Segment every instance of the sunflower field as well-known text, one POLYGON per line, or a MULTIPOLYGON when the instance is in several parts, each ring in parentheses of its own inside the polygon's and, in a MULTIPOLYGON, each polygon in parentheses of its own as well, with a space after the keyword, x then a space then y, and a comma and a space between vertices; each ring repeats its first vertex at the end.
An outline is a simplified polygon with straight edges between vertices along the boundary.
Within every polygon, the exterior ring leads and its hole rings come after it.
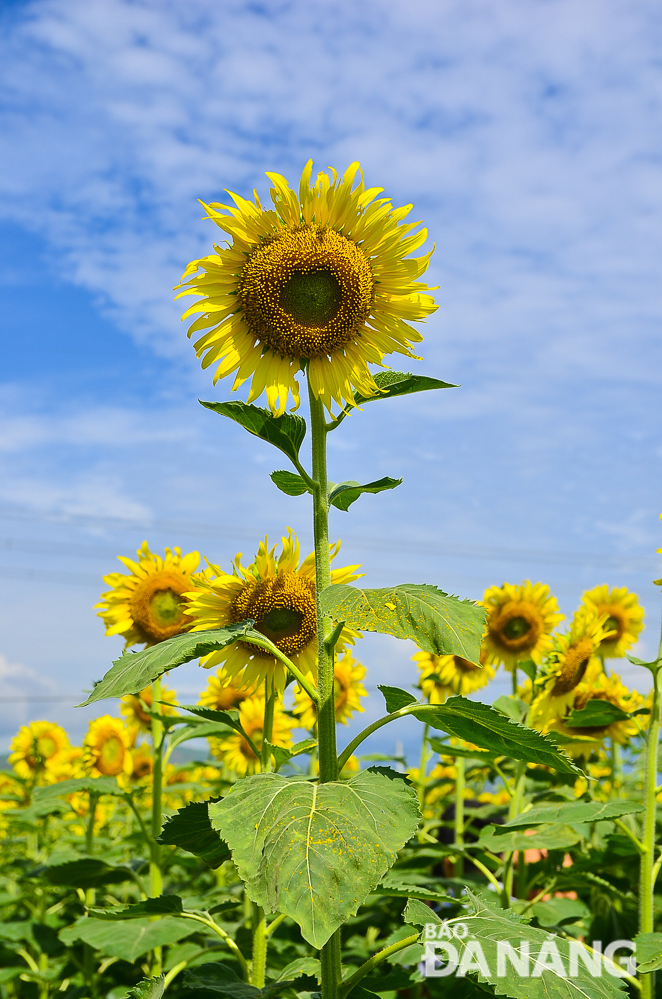
POLYGON ((647 664, 628 656, 644 627, 644 611, 634 593, 604 585, 585 592, 571 620, 565 620, 547 584, 527 581, 490 586, 479 603, 449 595, 430 583, 362 589, 360 565, 342 565, 339 540, 329 539, 328 509, 348 510, 364 494, 396 488, 401 479, 331 482, 327 473, 327 435, 359 419, 363 405, 454 387, 434 377, 370 368, 395 351, 411 358, 422 334, 414 327, 436 309, 430 289, 419 281, 430 255, 412 256, 428 236, 376 188, 366 188, 358 166, 313 178, 309 162, 296 191, 274 173, 271 207, 232 194, 232 203, 204 207, 227 241, 187 267, 177 292, 196 299, 186 313, 203 367, 215 366, 214 382, 234 373, 233 389, 250 380, 249 399, 202 403, 277 449, 292 467, 272 472, 273 485, 290 496, 311 496, 315 546, 307 555, 289 528, 277 544, 257 540, 252 560, 221 566, 175 547, 157 555, 145 542, 133 558, 121 554, 122 571, 108 573, 96 610, 110 636, 122 635, 126 648, 84 702, 108 711, 92 721, 80 747, 54 722, 36 720, 17 731, 0 784, 0 995, 9 999, 204 999, 296 999, 433 999, 510 995, 516 999, 652 999, 662 959, 662 896, 655 893, 662 852, 656 821, 661 657, 647 664), (419 650, 402 667, 416 682, 401 688, 377 682, 381 715, 352 739, 343 736, 348 720, 363 711, 367 695, 358 642, 365 631, 411 640, 419 650), (365 753, 366 738, 406 717, 419 722, 420 749, 415 760, 365 753), (205 670, 197 704, 179 704, 176 692, 176 667, 195 661, 205 670), (625 658, 650 671, 650 690, 628 690, 617 671, 625 658), (511 693, 494 698, 488 686, 499 670, 508 671, 511 693), (301 379, 306 387, 306 418, 299 416, 301 379), (197 749, 185 759, 180 747, 193 740, 197 749))

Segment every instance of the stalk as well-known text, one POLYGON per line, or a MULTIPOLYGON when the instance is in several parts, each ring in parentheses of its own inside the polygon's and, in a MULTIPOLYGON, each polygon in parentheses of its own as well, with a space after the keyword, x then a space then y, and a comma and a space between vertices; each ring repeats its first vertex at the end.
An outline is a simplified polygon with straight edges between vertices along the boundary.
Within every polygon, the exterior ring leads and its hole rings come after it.
MULTIPOLYGON (((335 719, 334 654, 327 644, 332 628, 331 620, 321 613, 320 594, 331 583, 328 532, 328 489, 326 451, 326 426, 322 401, 316 398, 308 381, 311 422, 314 534, 315 552, 318 653, 318 688, 319 692, 318 721, 319 781, 323 783, 336 780, 338 775, 335 719)), ((336 931, 320 952, 323 999, 336 999, 341 978, 340 931, 336 931)))
MULTIPOLYGON (((266 917, 264 910, 257 903, 252 903, 252 916, 251 920, 252 938, 252 955, 251 984, 258 988, 263 988, 265 984, 267 950, 266 917)), ((276 695, 273 683, 268 676, 265 680, 265 709, 263 723, 262 740, 260 764, 262 772, 269 772, 271 768, 271 754, 268 746, 272 743, 274 711, 276 695)))
POLYGON ((421 749, 419 768, 418 793, 419 805, 422 814, 423 814, 425 795, 426 775, 426 771, 428 756, 428 750, 427 741, 429 730, 429 726, 426 722, 424 726, 421 749))
MULTIPOLYGON (((96 807, 99 796, 93 792, 89 792, 89 813, 86 829, 85 846, 87 855, 91 857, 93 850, 94 826, 96 807)), ((96 977, 94 973, 94 950, 89 944, 85 943, 83 960, 84 966, 84 976, 86 983, 90 986, 92 993, 96 995, 96 977)), ((85 893, 85 898, 87 909, 95 904, 95 888, 88 888, 85 893)))
MULTIPOLYGON (((151 828, 152 836, 150 866, 149 895, 153 897, 159 897, 162 893, 162 873, 160 863, 160 846, 156 839, 161 833, 162 819, 162 781, 164 738, 164 728, 159 716, 162 712, 160 703, 161 693, 161 682, 158 678, 152 684, 152 723, 151 730, 154 759, 152 795, 152 805, 151 828)), ((159 976, 162 971, 162 947, 156 947, 153 952, 153 958, 150 972, 152 976, 159 976)))
MULTIPOLYGON (((455 797, 455 818, 454 823, 455 841, 455 845, 463 847, 464 843, 464 799, 465 777, 465 759, 459 755, 456 759, 456 767, 457 771, 455 797)), ((464 872, 463 858, 461 854, 455 859, 454 872, 456 877, 462 877, 464 872)))
MULTIPOLYGON (((640 865, 639 918, 639 933, 650 933, 654 931, 654 881, 653 876, 656 824, 656 787, 658 746, 660 730, 660 710, 661 706, 659 676, 659 667, 656 663, 653 673, 653 701, 646 747, 644 797, 643 848, 640 865)), ((655 972, 641 975, 642 999, 654 999, 655 989, 655 972)), ((658 659, 662 656, 662 639, 661 637, 658 659)))

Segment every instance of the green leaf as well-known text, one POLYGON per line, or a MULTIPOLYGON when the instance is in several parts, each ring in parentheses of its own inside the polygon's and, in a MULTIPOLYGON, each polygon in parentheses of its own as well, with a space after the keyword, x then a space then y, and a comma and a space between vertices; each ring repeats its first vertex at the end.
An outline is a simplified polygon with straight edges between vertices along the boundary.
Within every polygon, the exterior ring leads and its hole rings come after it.
POLYGON ((392 780, 384 774, 367 769, 345 782, 314 783, 303 778, 288 778, 268 772, 239 780, 223 800, 209 807, 211 823, 227 841, 249 896, 266 910, 286 913, 298 923, 306 940, 319 949, 345 920, 356 911, 396 858, 398 851, 417 828, 419 812, 416 794, 403 780, 392 780))
POLYGON ((284 493, 290 496, 297 496, 312 492, 310 488, 299 474, 284 470, 277 470, 271 473, 270 477, 276 486, 284 493))
POLYGON ((397 479, 389 477, 384 477, 378 480, 362 485, 355 481, 348 481, 337 484, 329 482, 329 503, 340 510, 346 512, 362 493, 377 493, 395 488, 403 482, 402 478, 397 479))
POLYGON ((123 865, 113 865, 109 864, 99 857, 82 857, 78 859, 52 863, 52 860, 42 868, 37 869, 41 876, 54 885, 86 889, 108 884, 118 884, 133 878, 133 873, 131 869, 123 865))
POLYGON ((140 652, 126 653, 113 662, 113 666, 95 686, 89 697, 79 707, 107 698, 117 698, 138 692, 169 670, 185 663, 232 644, 242 638, 252 636, 258 637, 263 641, 265 636, 253 631, 254 621, 247 620, 224 628, 201 632, 180 634, 140 652))
POLYGON ((627 720, 631 717, 629 713, 624 711, 616 705, 598 698, 589 700, 584 708, 580 710, 572 710, 564 724, 570 727, 586 728, 603 727, 615 722, 627 720))
POLYGON ((579 832, 570 826, 555 823, 542 825, 536 828, 534 832, 528 835, 528 830, 511 830, 489 825, 482 829, 477 845, 498 854, 527 849, 549 850, 566 849, 578 843, 582 838, 579 832))
POLYGON ((306 976, 315 977, 319 983, 321 980, 321 964, 319 959, 305 956, 296 958, 280 971, 278 977, 278 981, 295 979, 301 976, 306 976))
POLYGON ((298 459, 298 454, 306 433, 306 423, 302 417, 288 413, 276 417, 268 410, 236 400, 225 402, 200 402, 205 408, 225 416, 235 421, 250 433, 271 444, 283 452, 295 463, 298 459))
POLYGON ((522 722, 529 709, 529 705, 517 697, 510 695, 501 695, 493 701, 492 706, 514 722, 522 722))
POLYGON ((441 925, 442 921, 438 915, 427 905, 422 901, 414 898, 410 898, 405 907, 403 914, 403 919, 405 923, 416 926, 424 926, 431 923, 441 925))
POLYGON ((433 751, 440 755, 452 757, 460 757, 474 760, 479 763, 484 761, 484 765, 489 765, 495 761, 496 754, 484 750, 474 749, 468 749, 447 743, 435 737, 429 737, 428 742, 433 751))
POLYGON ((389 588, 364 590, 345 584, 334 584, 324 589, 320 597, 323 611, 337 621, 344 621, 348 626, 358 630, 385 633, 401 639, 412 639, 422 649, 439 655, 456 654, 477 663, 484 624, 485 612, 473 602, 449 595, 431 585, 406 584, 389 588))
POLYGON ((118 957, 129 962, 134 962, 141 956, 156 947, 171 944, 200 931, 202 927, 199 922, 177 916, 166 916, 156 921, 148 917, 124 921, 113 922, 92 917, 81 917, 72 925, 60 931, 59 936, 63 943, 68 946, 78 939, 83 941, 106 956, 118 957))
POLYGON ((650 933, 639 933, 633 938, 636 945, 637 967, 638 972, 642 974, 656 971, 662 969, 662 933, 648 932, 650 933))
POLYGON ((643 805, 623 799, 613 799, 605 802, 596 801, 588 802, 577 801, 573 802, 555 802, 536 806, 504 824, 508 827, 524 826, 529 827, 537 824, 550 823, 554 822, 568 824, 579 823, 589 823, 614 819, 626 814, 639 813, 643 811, 643 805))
MULTIPOLYGON (((521 922, 512 911, 492 908, 467 889, 471 909, 469 913, 446 921, 450 933, 461 923, 465 925, 460 932, 467 934, 462 938, 453 937, 451 943, 457 950, 459 966, 455 974, 460 978, 467 970, 481 982, 487 982, 495 988, 496 994, 519 999, 549 999, 555 997, 566 999, 624 999, 624 982, 612 976, 600 954, 594 957, 577 941, 554 935, 521 922), (573 951, 595 961, 597 970, 592 974, 581 956, 577 957, 577 970, 570 975, 570 958, 573 951), (509 947, 516 960, 521 960, 523 969, 521 973, 513 967, 512 959, 502 960, 500 969, 497 954, 499 948, 502 952, 509 947), (479 946, 485 961, 482 972, 476 966, 476 954, 479 946), (557 952, 561 967, 549 966, 557 952), (530 950, 528 960, 526 954, 526 944, 530 950)), ((450 941, 439 941, 439 946, 450 941)))
MULTIPOLYGON (((226 726, 238 732, 252 747, 253 744, 251 739, 244 730, 238 720, 238 711, 221 711, 198 705, 181 705, 182 709, 190 712, 203 719, 226 726)), ((191 737, 199 737, 200 733, 206 736, 213 733, 204 732, 200 729, 194 729, 193 733, 191 737)))
POLYGON ((563 924, 580 920, 590 920, 591 912, 588 906, 579 899, 557 898, 552 897, 547 902, 538 902, 533 905, 531 910, 540 925, 544 927, 562 926, 563 924))
POLYGON ((268 984, 262 988, 258 988, 241 980, 231 968, 220 962, 208 962, 185 972, 183 983, 185 987, 197 989, 206 989, 229 996, 233 999, 256 999, 275 995, 292 987, 293 981, 279 980, 268 984))
POLYGON ((107 908, 95 907, 90 907, 88 911, 93 917, 109 920, 122 920, 139 918, 147 916, 180 915, 183 911, 182 899, 174 894, 151 898, 133 904, 112 906, 107 908))
POLYGON ((33 802, 38 803, 50 801, 58 797, 66 796, 73 793, 89 792, 99 795, 113 795, 123 797, 127 793, 119 787, 115 778, 101 776, 99 777, 85 777, 68 779, 49 786, 35 788, 33 794, 33 802))
POLYGON ((374 380, 382 391, 379 395, 366 397, 356 392, 354 398, 358 405, 377 400, 415 393, 428 390, 458 387, 457 385, 426 376, 389 370, 375 374, 374 380))
POLYGON ((153 978, 144 979, 128 990, 125 999, 159 999, 163 996, 165 976, 161 975, 153 978))
MULTIPOLYGON (((222 863, 230 858, 229 848, 212 827, 208 812, 208 801, 189 803, 167 820, 158 839, 159 843, 176 846, 199 857, 211 868, 218 868, 222 863)), ((211 799, 213 803, 221 799, 211 799)))
POLYGON ((308 754, 317 747, 318 743, 317 739, 305 739, 290 748, 279 746, 266 741, 266 745, 276 761, 276 768, 278 769, 291 759, 299 755, 308 754))
POLYGON ((416 702, 417 698, 407 691, 397 687, 381 684, 376 685, 385 698, 387 712, 390 714, 408 705, 416 702))
POLYGON ((580 770, 566 757, 560 753, 556 745, 547 737, 534 730, 513 722, 487 704, 460 696, 453 696, 442 705, 427 705, 411 710, 415 717, 434 728, 442 730, 496 754, 519 760, 547 765, 560 772, 580 774, 580 770))

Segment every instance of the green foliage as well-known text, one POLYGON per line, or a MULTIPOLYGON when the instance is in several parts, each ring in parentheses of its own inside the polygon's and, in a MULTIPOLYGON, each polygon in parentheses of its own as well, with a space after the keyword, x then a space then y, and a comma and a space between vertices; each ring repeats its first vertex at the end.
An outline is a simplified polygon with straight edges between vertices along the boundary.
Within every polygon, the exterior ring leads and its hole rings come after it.
POLYGON ((514 830, 488 825, 481 832, 478 845, 494 853, 506 853, 518 850, 536 849, 540 850, 559 849, 566 849, 578 843, 582 837, 581 833, 571 826, 557 823, 542 824, 531 833, 523 830, 514 830))
POLYGON ((258 988, 241 980, 230 967, 220 962, 209 962, 185 973, 184 980, 184 985, 189 988, 208 990, 226 995, 234 999, 259 999, 263 997, 274 996, 292 987, 294 981, 275 981, 262 988, 258 988))
POLYGON ((378 684, 377 686, 384 697, 387 711, 390 713, 397 711, 404 707, 416 702, 417 699, 409 692, 393 686, 378 684))
POLYGON ((430 377, 416 374, 398 372, 393 370, 387 370, 376 374, 374 379, 380 390, 380 395, 365 397, 356 392, 354 401, 358 404, 424 391, 456 387, 460 386, 430 377))
POLYGON ((423 901, 411 897, 408 901, 403 913, 403 919, 405 923, 417 926, 424 926, 429 923, 441 925, 442 921, 438 915, 423 901))
POLYGON ((231 857, 229 848, 212 827, 208 811, 208 801, 191 802, 167 820, 157 841, 166 845, 176 846, 199 857, 211 868, 215 869, 231 857))
POLYGON ((97 795, 112 795, 122 797, 127 793, 120 788, 115 777, 84 777, 67 779, 48 786, 35 788, 33 795, 33 806, 49 802, 56 798, 66 796, 73 793, 87 792, 97 795))
POLYGON ((307 493, 311 494, 311 489, 300 475, 286 470, 277 470, 271 473, 270 477, 276 486, 285 494, 291 496, 299 496, 307 493))
MULTIPOLYGON (((328 482, 328 498, 331 505, 343 511, 347 511, 350 505, 356 501, 362 493, 376 493, 392 489, 399 485, 404 480, 388 477, 384 477, 378 480, 362 485, 353 480, 340 483, 328 482)), ((271 479, 280 490, 290 496, 297 496, 313 492, 302 476, 285 470, 279 470, 271 473, 271 479)))
POLYGON ((133 871, 126 866, 110 864, 98 857, 82 857, 72 860, 67 859, 59 862, 56 855, 49 859, 48 864, 37 870, 50 884, 84 889, 98 887, 102 885, 117 884, 124 882, 133 878, 133 871))
POLYGON ((389 634, 401 639, 412 639, 422 649, 439 655, 456 654, 477 663, 484 624, 485 611, 472 602, 451 596, 431 585, 406 584, 389 588, 365 590, 345 584, 336 584, 325 588, 320 597, 324 612, 337 621, 344 621, 346 625, 361 631, 371 631, 389 634))
POLYGON ((538 732, 512 721, 489 705, 460 696, 450 697, 444 705, 426 705, 412 709, 411 713, 427 724, 497 754, 528 762, 544 764, 564 773, 582 773, 577 767, 561 753, 552 741, 538 732))
POLYGON ((171 669, 234 643, 240 639, 249 640, 253 636, 264 642, 264 636, 253 631, 254 622, 249 620, 210 631, 180 634, 140 652, 126 653, 113 662, 113 666, 95 686, 88 699, 79 706, 85 706, 105 698, 118 698, 128 694, 135 694, 171 669))
POLYGON ((538 805, 510 820, 504 825, 508 827, 519 826, 529 827, 537 824, 550 823, 589 823, 618 818, 623 815, 641 813, 644 807, 638 802, 625 799, 614 799, 604 802, 595 801, 589 802, 580 801, 551 803, 538 805))
POLYGON ((650 932, 652 933, 640 933, 633 938, 636 945, 637 963, 638 972, 643 973, 653 972, 662 969, 662 933, 650 932))
POLYGON ((300 447, 306 435, 306 423, 302 417, 288 413, 275 417, 269 410, 242 402, 237 400, 226 402, 200 402, 205 408, 225 416, 236 422, 250 433, 271 444, 283 452, 296 464, 300 447))
POLYGON ((200 930, 200 923, 184 918, 173 916, 165 916, 155 921, 148 917, 117 922, 91 917, 82 917, 73 924, 60 932, 62 942, 69 945, 77 940, 81 940, 108 956, 120 958, 132 962, 157 947, 174 943, 200 930))
POLYGON ((266 910, 285 912, 298 923, 305 939, 320 948, 347 918, 354 913, 395 860, 397 852, 416 829, 419 812, 415 793, 405 782, 368 769, 346 781, 318 785, 305 779, 286 779, 277 774, 259 774, 237 782, 227 797, 209 807, 212 824, 228 843, 250 897, 266 910))
MULTIPOLYGON (((587 700, 586 706, 580 710, 572 710, 564 723, 570 727, 586 728, 605 727, 615 722, 628 720, 633 715, 608 701, 599 699, 587 700)), ((634 712, 634 714, 648 713, 646 709, 634 712)))
POLYGON ((172 894, 148 899, 130 905, 118 905, 110 908, 90 907, 89 911, 91 916, 101 919, 114 920, 122 920, 139 918, 146 916, 180 915, 183 911, 182 899, 178 895, 172 894))
POLYGON ((143 980, 127 992, 126 999, 159 999, 163 996, 165 976, 160 974, 160 976, 143 980))

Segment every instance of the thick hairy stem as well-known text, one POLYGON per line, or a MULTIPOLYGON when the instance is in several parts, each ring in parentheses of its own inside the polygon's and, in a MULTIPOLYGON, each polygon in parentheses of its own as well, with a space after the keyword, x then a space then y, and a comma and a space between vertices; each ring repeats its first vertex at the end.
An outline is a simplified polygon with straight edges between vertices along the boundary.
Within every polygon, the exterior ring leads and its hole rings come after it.
MULTIPOLYGON (((336 781, 338 774, 336 739, 334 674, 334 651, 328 647, 326 640, 332 632, 332 621, 321 613, 320 595, 331 582, 328 529, 328 487, 326 457, 326 428, 323 405, 315 396, 308 381, 311 422, 314 536, 315 551, 318 654, 318 686, 319 694, 318 717, 319 782, 336 781)), ((336 999, 341 978, 340 932, 336 931, 322 949, 320 955, 323 999, 336 999)))
MULTIPOLYGON (((252 959, 251 984, 258 988, 263 988, 265 983, 267 950, 266 917, 264 910, 258 904, 252 903, 252 959)), ((263 723, 262 741, 260 762, 262 773, 271 771, 271 753, 269 747, 272 741, 274 712, 276 695, 272 679, 268 677, 265 680, 265 707, 263 723)))
POLYGON ((276 694, 271 678, 267 677, 265 680, 265 705, 260 763, 262 772, 269 772, 271 769, 271 753, 268 747, 272 742, 274 713, 276 694))
POLYGON ((425 723, 423 731, 419 768, 418 791, 419 806, 422 814, 424 808, 426 781, 426 771, 428 756, 429 754, 427 741, 429 730, 429 725, 425 723))
MULTIPOLYGON (((657 666, 654 673, 653 701, 647 738, 645 764, 643 844, 644 851, 641 856, 640 868, 639 915, 639 933, 649 933, 654 931, 654 887, 653 874, 656 826, 656 810, 657 758, 660 727, 660 710, 661 706, 659 672, 657 666)), ((655 973, 641 975, 642 993, 643 999, 653 999, 655 986, 655 973)), ((658 656, 662 656, 662 638, 658 656)))

